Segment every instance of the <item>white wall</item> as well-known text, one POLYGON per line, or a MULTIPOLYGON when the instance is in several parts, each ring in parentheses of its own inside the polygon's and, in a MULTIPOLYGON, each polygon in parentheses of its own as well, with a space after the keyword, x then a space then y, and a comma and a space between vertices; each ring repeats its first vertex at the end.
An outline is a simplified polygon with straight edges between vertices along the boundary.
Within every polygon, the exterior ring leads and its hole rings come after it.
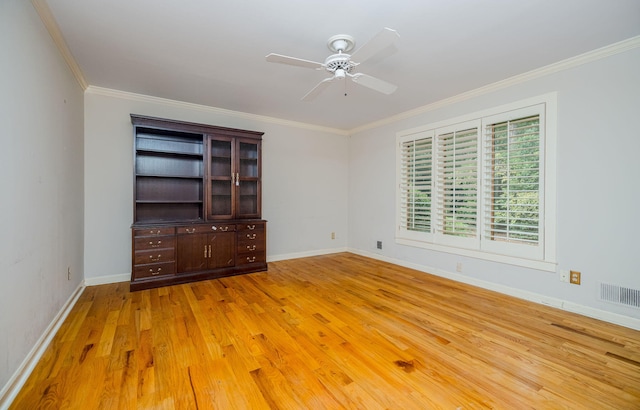
POLYGON ((80 284, 83 276, 83 93, 51 39, 30 2, 22 0, 3 0, 0 4, 0 121, 1 126, 0 169, 0 226, 2 230, 0 238, 0 389, 7 384, 57 314, 80 284), (72 271, 72 280, 67 280, 67 267, 72 271))
MULTIPOLYGON (((533 294, 533 299, 558 301, 566 308, 600 316, 613 317, 640 319, 640 310, 597 300, 600 281, 640 289, 640 239, 640 218, 636 217, 640 196, 640 129, 636 123, 640 109, 640 47, 625 52, 523 82, 369 130, 361 131, 351 137, 349 147, 349 247, 358 252, 420 268, 473 283, 481 283, 519 295, 533 294), (558 96, 557 189, 557 259, 560 268, 582 271, 582 286, 560 282, 556 274, 394 244, 395 198, 395 140, 396 132, 555 91, 558 96), (376 240, 383 240, 383 251, 375 250, 376 240), (455 272, 458 261, 463 263, 462 275, 455 272)), ((429 88, 428 79, 424 80, 425 93, 429 88)))
POLYGON ((5 386, 85 277, 88 282, 128 277, 131 269, 132 175, 132 131, 129 117, 131 113, 264 131, 263 216, 269 220, 268 256, 270 260, 315 254, 346 248, 409 265, 435 269, 439 274, 453 274, 457 261, 464 265, 460 280, 477 281, 518 293, 529 293, 587 309, 638 319, 640 311, 597 301, 597 286, 600 280, 640 289, 638 239, 640 220, 634 217, 640 199, 639 132, 635 123, 640 105, 640 49, 636 49, 506 88, 347 137, 334 131, 91 87, 84 96, 30 3, 22 0, 3 0, 0 4, 0 116, 2 127, 0 157, 0 220, 3 234, 0 239, 0 386, 5 386), (395 134, 399 131, 553 91, 558 91, 557 248, 559 267, 583 271, 583 285, 576 286, 558 282, 558 275, 394 244, 395 134), (383 241, 383 251, 375 250, 376 240, 383 241), (71 268, 71 280, 67 280, 67 268, 71 268))
POLYGON ((346 248, 347 235, 348 137, 330 130, 290 123, 150 97, 90 87, 85 94, 85 274, 88 284, 112 280, 115 275, 125 281, 131 273, 131 245, 130 226, 132 222, 133 134, 130 113, 265 132, 263 140, 263 218, 268 219, 267 260, 273 260, 322 253, 346 248), (331 240, 331 232, 336 232, 336 240, 331 240))

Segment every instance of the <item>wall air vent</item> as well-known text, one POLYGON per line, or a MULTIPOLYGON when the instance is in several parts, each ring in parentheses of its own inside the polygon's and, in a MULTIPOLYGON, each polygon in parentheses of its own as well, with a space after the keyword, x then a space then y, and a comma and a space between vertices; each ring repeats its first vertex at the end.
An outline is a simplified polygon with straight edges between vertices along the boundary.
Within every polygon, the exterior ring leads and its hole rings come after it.
POLYGON ((640 290, 606 283, 600 283, 600 288, 599 299, 605 301, 636 308, 640 308, 640 290))

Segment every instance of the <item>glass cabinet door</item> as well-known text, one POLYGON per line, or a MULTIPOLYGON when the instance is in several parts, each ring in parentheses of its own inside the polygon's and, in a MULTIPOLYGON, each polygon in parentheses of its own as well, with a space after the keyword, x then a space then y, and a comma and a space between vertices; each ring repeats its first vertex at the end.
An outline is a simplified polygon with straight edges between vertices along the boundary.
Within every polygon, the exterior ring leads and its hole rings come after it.
POLYGON ((260 168, 260 142, 239 139, 237 148, 238 156, 237 172, 235 182, 236 194, 236 216, 241 218, 260 217, 260 202, 260 177, 259 172, 260 168))
POLYGON ((235 150, 232 138, 218 137, 211 137, 209 141, 208 169, 209 175, 209 196, 208 213, 209 219, 230 219, 233 217, 234 200, 233 191, 234 193, 235 173, 233 159, 235 150))

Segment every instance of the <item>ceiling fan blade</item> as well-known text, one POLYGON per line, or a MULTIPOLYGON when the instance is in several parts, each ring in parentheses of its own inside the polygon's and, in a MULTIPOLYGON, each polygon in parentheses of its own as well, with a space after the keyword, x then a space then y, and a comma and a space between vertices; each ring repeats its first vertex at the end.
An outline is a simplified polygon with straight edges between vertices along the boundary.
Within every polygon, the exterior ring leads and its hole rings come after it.
POLYGON ((324 79, 319 83, 310 91, 302 98, 302 101, 311 101, 325 89, 335 80, 335 76, 333 77, 324 79))
POLYGON ((352 79, 352 81, 358 84, 388 95, 394 93, 398 86, 379 79, 362 73, 358 73, 350 76, 352 79))
POLYGON ((319 69, 324 68, 324 64, 322 63, 291 57, 272 53, 266 56, 266 61, 269 62, 284 64, 302 67, 307 68, 319 69))
POLYGON ((361 63, 367 60, 393 44, 399 37, 399 34, 394 30, 389 28, 385 28, 351 55, 352 60, 361 63))

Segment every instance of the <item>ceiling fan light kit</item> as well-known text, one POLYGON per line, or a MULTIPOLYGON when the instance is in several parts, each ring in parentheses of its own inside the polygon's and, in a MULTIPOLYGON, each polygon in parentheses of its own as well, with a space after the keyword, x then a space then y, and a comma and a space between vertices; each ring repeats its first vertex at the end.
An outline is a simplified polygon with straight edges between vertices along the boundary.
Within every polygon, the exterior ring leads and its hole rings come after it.
POLYGON ((332 77, 324 79, 303 97, 302 101, 311 101, 335 80, 350 79, 355 83, 385 94, 391 94, 396 90, 397 86, 377 78, 361 73, 354 73, 356 67, 394 44, 399 37, 398 33, 394 29, 385 28, 368 42, 351 54, 348 53, 355 48, 355 41, 352 36, 341 34, 330 37, 326 45, 334 53, 326 58, 324 63, 316 62, 272 53, 266 56, 266 61, 306 68, 323 69, 332 74, 332 77))

